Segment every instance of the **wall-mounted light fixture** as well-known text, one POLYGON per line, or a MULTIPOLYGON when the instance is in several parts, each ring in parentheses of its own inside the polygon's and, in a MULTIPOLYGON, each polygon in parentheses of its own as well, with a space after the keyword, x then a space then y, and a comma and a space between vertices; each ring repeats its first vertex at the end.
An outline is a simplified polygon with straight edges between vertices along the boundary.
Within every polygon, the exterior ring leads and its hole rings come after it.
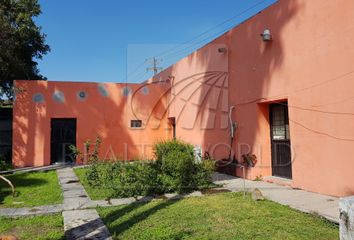
POLYGON ((218 52, 221 53, 226 53, 227 51, 227 49, 225 48, 218 48, 218 52))
POLYGON ((271 31, 268 29, 266 29, 262 32, 264 33, 259 34, 262 36, 263 41, 267 42, 272 40, 272 38, 271 31))

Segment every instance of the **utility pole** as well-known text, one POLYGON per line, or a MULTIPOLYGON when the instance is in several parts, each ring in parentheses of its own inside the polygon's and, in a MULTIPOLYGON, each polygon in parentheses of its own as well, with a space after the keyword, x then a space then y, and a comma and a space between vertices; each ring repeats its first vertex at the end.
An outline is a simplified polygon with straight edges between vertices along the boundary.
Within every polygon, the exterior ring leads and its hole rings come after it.
POLYGON ((158 65, 161 61, 162 63, 162 59, 157 59, 154 57, 146 60, 147 61, 151 64, 152 64, 152 67, 145 69, 148 71, 152 70, 154 73, 154 77, 158 72, 158 71, 163 69, 162 67, 158 67, 158 65))

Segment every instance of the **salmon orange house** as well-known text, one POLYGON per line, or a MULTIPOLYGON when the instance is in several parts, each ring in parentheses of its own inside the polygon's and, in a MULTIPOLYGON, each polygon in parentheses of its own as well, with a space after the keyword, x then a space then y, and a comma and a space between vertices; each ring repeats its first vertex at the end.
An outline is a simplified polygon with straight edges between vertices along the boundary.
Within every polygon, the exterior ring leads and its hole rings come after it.
MULTIPOLYGON (((78 164, 82 163, 80 159, 73 159, 67 151, 67 146, 73 144, 83 151, 85 140, 94 141, 97 136, 102 138, 101 156, 106 159, 114 158, 125 159, 148 158, 152 157, 152 146, 155 142, 175 137, 195 145, 203 154, 208 153, 215 159, 228 159, 230 154, 240 161, 242 155, 249 152, 257 156, 257 165, 246 170, 246 178, 273 176, 288 180, 293 187, 330 195, 343 196, 354 194, 354 22, 353 14, 354 0, 280 0, 263 11, 237 26, 145 82, 140 84, 37 81, 15 81, 15 85, 19 90, 14 104, 13 115, 13 163, 16 167, 48 165, 65 161, 74 161, 78 164), (229 135, 232 125, 235 129, 234 139, 229 135)), ((242 171, 236 167, 232 174, 240 176, 242 171)))

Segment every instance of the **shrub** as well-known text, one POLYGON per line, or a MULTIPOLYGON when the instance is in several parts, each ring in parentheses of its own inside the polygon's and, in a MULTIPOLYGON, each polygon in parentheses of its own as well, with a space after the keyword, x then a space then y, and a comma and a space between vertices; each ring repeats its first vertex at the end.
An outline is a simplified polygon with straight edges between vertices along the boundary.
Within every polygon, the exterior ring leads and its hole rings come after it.
POLYGON ((199 164, 198 165, 198 169, 195 177, 197 185, 199 190, 201 190, 209 188, 213 186, 212 179, 212 175, 215 169, 215 161, 212 159, 205 159, 199 164))
POLYGON ((112 164, 112 171, 108 181, 106 181, 106 186, 112 191, 111 197, 132 197, 152 195, 159 192, 159 186, 157 178, 157 173, 152 163, 147 162, 143 161, 134 161, 129 163, 119 162, 112 164))
POLYGON ((163 141, 155 144, 153 148, 153 149, 155 156, 157 162, 161 162, 166 155, 173 151, 177 152, 181 152, 188 153, 192 156, 193 156, 193 146, 187 143, 177 140, 170 140, 166 141, 163 141))
POLYGON ((195 190, 208 188, 212 185, 211 176, 214 169, 214 161, 210 159, 206 159, 200 162, 196 162, 192 145, 175 140, 158 143, 154 146, 154 150, 156 161, 143 161, 139 160, 130 162, 117 161, 113 162, 98 161, 98 150, 100 141, 96 141, 95 151, 90 156, 89 166, 86 173, 86 177, 89 184, 94 187, 103 187, 109 190, 111 198, 116 197, 132 197, 154 195, 169 192, 187 193, 195 190))
POLYGON ((214 162, 211 160, 205 160, 199 163, 195 161, 195 159, 192 145, 176 140, 172 140, 159 143, 154 146, 154 151, 156 159, 156 165, 159 172, 162 185, 162 189, 166 192, 172 192, 176 191, 180 193, 184 193, 192 191, 196 189, 201 189, 211 184, 211 175, 214 168, 214 162))

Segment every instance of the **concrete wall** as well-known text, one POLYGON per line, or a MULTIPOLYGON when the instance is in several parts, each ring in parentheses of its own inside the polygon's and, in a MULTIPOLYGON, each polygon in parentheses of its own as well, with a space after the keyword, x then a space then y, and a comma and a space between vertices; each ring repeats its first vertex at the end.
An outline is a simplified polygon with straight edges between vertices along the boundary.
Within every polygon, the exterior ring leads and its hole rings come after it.
POLYGON ((50 153, 50 131, 51 118, 77 118, 77 134, 76 138, 77 146, 80 150, 84 151, 84 143, 88 140, 94 141, 98 135, 102 140, 102 146, 100 150, 101 157, 108 158, 132 159, 141 157, 151 158, 151 146, 156 141, 172 137, 167 121, 165 108, 169 83, 151 84, 77 83, 44 81, 15 81, 15 86, 21 90, 16 96, 14 107, 13 132, 13 163, 16 167, 25 166, 39 166, 51 164, 50 153), (130 122, 134 119, 140 119, 144 123, 141 129, 130 128, 130 122), (81 90, 86 93, 86 99, 79 99, 78 94, 81 90))
MULTIPOLYGON (((239 126, 233 148, 238 157, 249 150, 257 155, 259 161, 255 169, 247 171, 247 176, 252 179, 259 175, 267 176, 272 174, 269 117, 269 103, 287 100, 289 105, 290 130, 292 150, 292 185, 310 191, 339 196, 354 195, 354 110, 354 63, 354 49, 352 45, 354 41, 354 20, 352 13, 354 2, 349 0, 332 1, 328 0, 281 0, 213 41, 169 68, 151 81, 157 81, 170 75, 174 77, 175 86, 189 75, 191 85, 198 74, 215 71, 228 73, 228 83, 227 87, 228 91, 228 105, 237 106, 234 116, 239 126), (266 27, 270 29, 274 40, 265 44, 260 35, 266 27), (227 55, 217 52, 218 45, 225 45, 228 49, 227 55)), ((197 144, 210 143, 220 146, 229 143, 228 131, 216 130, 197 131, 200 127, 195 112, 203 112, 204 107, 190 110, 187 106, 194 103, 192 99, 172 103, 173 108, 178 110, 187 107, 187 121, 181 120, 177 125, 177 136, 187 141, 197 144), (196 122, 192 129, 186 130, 183 122, 191 124, 196 122)), ((220 149, 215 158, 227 157, 229 151, 220 149)), ((206 114, 203 122, 213 122, 214 115, 206 114)), ((219 101, 217 113, 224 114, 226 110, 219 101)), ((217 98, 209 96, 207 104, 217 102, 217 98)), ((170 115, 182 115, 179 113, 171 114, 177 110, 171 110, 170 115)), ((197 101, 196 107, 201 104, 197 101)), ((177 91, 172 88, 172 93, 177 91)))

